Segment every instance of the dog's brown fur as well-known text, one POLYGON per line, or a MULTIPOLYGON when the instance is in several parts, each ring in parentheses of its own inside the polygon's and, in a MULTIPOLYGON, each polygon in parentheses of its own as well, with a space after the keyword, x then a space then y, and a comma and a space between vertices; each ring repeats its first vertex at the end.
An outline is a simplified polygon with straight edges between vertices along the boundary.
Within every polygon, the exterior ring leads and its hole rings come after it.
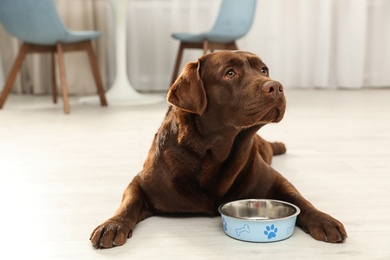
POLYGON ((218 214, 217 209, 220 204, 234 200, 248 198, 261 198, 278 199, 290 202, 298 206, 302 210, 297 219, 297 225, 316 239, 329 242, 342 242, 347 236, 346 231, 341 223, 332 217, 318 210, 300 195, 298 191, 289 182, 270 166, 272 156, 284 153, 286 149, 282 143, 269 143, 256 134, 259 129, 267 123, 278 122, 283 118, 286 104, 282 85, 269 77, 268 68, 256 55, 245 52, 226 52, 205 55, 196 62, 188 64, 168 92, 167 99, 171 105, 162 124, 155 137, 142 171, 135 177, 124 192, 122 203, 114 216, 96 228, 90 238, 94 248, 107 248, 123 245, 132 234, 133 229, 138 222, 153 215, 179 213, 198 213, 210 215, 218 214))

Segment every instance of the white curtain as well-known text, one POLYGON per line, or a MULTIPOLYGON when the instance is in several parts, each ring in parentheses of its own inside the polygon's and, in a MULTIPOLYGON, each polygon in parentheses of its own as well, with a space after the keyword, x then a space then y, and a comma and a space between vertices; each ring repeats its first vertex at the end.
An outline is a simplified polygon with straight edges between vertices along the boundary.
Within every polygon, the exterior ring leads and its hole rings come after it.
MULTIPOLYGON (((256 53, 266 62, 270 69, 272 77, 280 81, 288 88, 339 88, 390 87, 390 74, 387 70, 390 66, 390 0, 258 0, 255 21, 248 35, 238 41, 238 48, 256 53)), ((141 91, 166 91, 169 85, 174 62, 179 43, 170 37, 172 32, 200 32, 210 29, 216 17, 221 0, 129 0, 127 11, 127 69, 130 81, 135 88, 141 91)), ((99 62, 106 86, 110 86, 115 77, 114 22, 109 5, 103 0, 56 0, 59 11, 68 27, 75 30, 95 29, 103 32, 96 45, 99 62)), ((32 57, 24 66, 19 90, 23 89, 28 92, 43 93, 50 91, 49 58, 32 57)), ((96 92, 86 58, 79 53, 69 54, 66 59, 69 88, 72 93, 83 95, 96 92)), ((11 39, 6 33, 0 31, 0 51, 5 75, 7 74, 17 50, 16 41, 11 39)), ((202 55, 202 51, 190 50, 185 52, 182 65, 202 55)))
MULTIPOLYGON (((132 83, 135 88, 157 90, 166 90, 169 86, 171 79, 171 75, 176 57, 179 42, 171 38, 172 32, 190 32, 197 33, 211 29, 218 12, 220 0, 131 0, 129 6, 128 25, 128 44, 129 48, 128 57, 128 73, 132 83)), ((198 57, 203 54, 203 50, 188 50, 183 54, 182 66, 189 61, 196 61, 198 57)))
MULTIPOLYGON (((387 70, 390 60, 390 1, 386 0, 258 0, 255 21, 248 35, 238 41, 238 48, 256 53, 265 61, 270 68, 272 77, 281 81, 288 88, 353 88, 390 86, 390 74, 387 70)), ((165 89, 169 84, 175 56, 179 43, 170 37, 171 32, 200 32, 211 27, 217 14, 221 0, 189 0, 185 1, 175 0, 131 0, 129 7, 129 36, 128 71, 134 86, 147 89, 165 89)), ((183 61, 195 60, 203 51, 189 50, 184 57, 183 61)))
POLYGON ((390 1, 386 0, 372 0, 368 2, 368 15, 366 31, 366 48, 365 59, 366 65, 364 81, 365 85, 370 86, 390 86, 390 75, 389 71, 390 65, 390 1))

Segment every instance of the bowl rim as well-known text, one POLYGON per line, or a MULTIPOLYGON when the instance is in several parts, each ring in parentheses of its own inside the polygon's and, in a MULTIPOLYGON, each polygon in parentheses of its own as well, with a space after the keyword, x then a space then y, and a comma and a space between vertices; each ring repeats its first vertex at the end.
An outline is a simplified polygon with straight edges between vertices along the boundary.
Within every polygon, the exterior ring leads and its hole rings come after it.
POLYGON ((220 216, 230 217, 230 218, 242 220, 256 222, 265 222, 278 221, 292 218, 297 217, 300 213, 301 211, 299 207, 291 203, 285 201, 272 199, 243 199, 239 200, 236 200, 228 202, 221 204, 218 208, 218 212, 222 215, 220 216), (294 208, 296 211, 295 213, 286 217, 281 218, 269 219, 249 219, 249 218, 233 216, 222 212, 222 208, 226 205, 230 203, 239 202, 247 202, 245 201, 249 201, 266 202, 268 201, 273 202, 277 202, 288 205, 294 208))

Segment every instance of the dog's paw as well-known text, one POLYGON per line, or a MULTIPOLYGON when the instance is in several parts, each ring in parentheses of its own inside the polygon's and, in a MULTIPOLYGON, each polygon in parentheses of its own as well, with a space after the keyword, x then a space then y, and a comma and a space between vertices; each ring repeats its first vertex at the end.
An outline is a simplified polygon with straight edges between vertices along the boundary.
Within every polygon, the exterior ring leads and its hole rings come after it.
POLYGON ((128 238, 130 238, 132 234, 132 230, 128 224, 124 221, 118 220, 113 218, 108 220, 96 228, 92 233, 90 237, 91 244, 97 249, 104 248, 110 248, 116 246, 120 246, 124 244, 128 238))
POLYGON ((339 243, 344 241, 347 237, 347 233, 342 223, 330 216, 322 212, 313 212, 315 213, 310 213, 305 217, 301 218, 299 225, 305 232, 310 234, 314 238, 317 240, 333 243, 339 243))

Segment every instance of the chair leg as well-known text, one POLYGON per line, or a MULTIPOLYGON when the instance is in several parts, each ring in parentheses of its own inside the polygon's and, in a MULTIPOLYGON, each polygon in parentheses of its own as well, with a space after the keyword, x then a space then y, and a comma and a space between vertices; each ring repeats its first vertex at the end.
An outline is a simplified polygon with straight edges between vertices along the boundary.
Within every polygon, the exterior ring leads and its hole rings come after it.
POLYGON ((107 106, 107 103, 104 90, 102 81, 97 62, 92 46, 92 42, 90 40, 86 45, 86 49, 88 54, 91 67, 92 71, 95 81, 99 97, 100 97, 101 106, 107 106))
POLYGON ((236 42, 233 42, 231 45, 231 49, 234 50, 238 50, 238 46, 237 46, 236 42))
POLYGON ((57 103, 57 89, 56 78, 55 57, 55 53, 52 53, 51 55, 51 59, 52 65, 51 63, 52 69, 52 93, 53 103, 57 103))
POLYGON ((2 108, 7 98, 9 93, 12 88, 14 81, 19 70, 27 53, 28 48, 28 44, 25 43, 24 42, 20 48, 18 55, 8 76, 4 87, 0 97, 0 109, 2 108))
POLYGON ((65 66, 64 59, 63 48, 61 43, 57 43, 56 45, 58 57, 59 70, 60 74, 60 81, 62 92, 62 96, 64 108, 64 112, 67 114, 70 113, 70 109, 68 95, 67 85, 66 81, 65 66))
POLYGON ((178 75, 179 70, 182 57, 183 52, 185 48, 183 43, 180 43, 179 49, 177 55, 175 64, 173 74, 172 73, 171 86, 174 83, 178 75))
POLYGON ((209 47, 209 42, 207 39, 203 41, 203 49, 204 55, 206 55, 208 51, 209 47))

